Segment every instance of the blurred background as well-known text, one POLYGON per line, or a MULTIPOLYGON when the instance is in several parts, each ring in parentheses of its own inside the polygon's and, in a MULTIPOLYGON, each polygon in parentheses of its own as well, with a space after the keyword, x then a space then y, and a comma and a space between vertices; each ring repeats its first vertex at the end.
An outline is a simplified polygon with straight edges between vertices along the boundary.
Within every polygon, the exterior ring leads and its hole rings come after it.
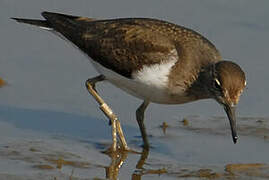
MULTIPOLYGON (((99 117, 100 113, 95 103, 88 94, 84 86, 85 79, 97 75, 88 59, 68 43, 50 33, 31 26, 16 23, 9 18, 11 17, 41 18, 41 11, 51 11, 102 19, 124 17, 148 17, 162 19, 194 29, 212 41, 220 51, 224 59, 232 60, 239 64, 246 72, 248 84, 239 104, 238 109, 239 116, 268 116, 268 70, 268 58, 269 24, 268 20, 269 14, 268 8, 269 2, 265 0, 257 2, 251 1, 212 1, 208 0, 202 1, 144 1, 140 0, 134 1, 117 0, 113 1, 95 0, 80 0, 76 1, 68 0, 25 0, 21 1, 13 0, 0 0, 0 34, 1 38, 0 49, 0 76, 7 81, 9 86, 0 90, 0 104, 4 106, 13 106, 26 108, 45 109, 86 114, 92 116, 99 117)), ((147 112, 154 119, 165 119, 169 116, 204 115, 208 116, 217 115, 224 116, 223 110, 212 100, 205 100, 183 105, 170 106, 162 105, 151 105, 147 112)), ((100 92, 107 101, 120 116, 123 123, 134 123, 134 111, 141 101, 134 98, 108 84, 100 85, 100 92)))
MULTIPOLYGON (((7 82, 0 90, 0 159, 8 157, 3 152, 3 147, 12 147, 23 152, 23 148, 31 146, 38 147, 43 144, 45 151, 52 151, 56 149, 75 152, 100 164, 108 164, 109 160, 99 154, 99 149, 94 149, 99 138, 103 138, 110 143, 110 129, 104 116, 84 86, 85 80, 98 74, 90 63, 88 58, 70 44, 51 33, 32 26, 17 23, 9 18, 13 17, 34 18, 41 19, 41 11, 49 11, 102 19, 128 17, 145 17, 161 19, 185 26, 199 32, 211 41, 219 49, 224 60, 231 60, 239 64, 246 73, 247 81, 247 87, 241 97, 237 110, 240 141, 236 146, 232 144, 229 126, 225 112, 214 100, 204 100, 182 105, 165 105, 151 104, 147 110, 145 123, 149 131, 153 135, 150 140, 154 145, 150 168, 167 161, 168 167, 176 168, 178 162, 182 163, 201 164, 207 168, 206 164, 222 164, 236 162, 268 162, 268 117, 269 95, 268 71, 269 13, 269 0, 256 1, 250 0, 220 0, 216 1, 176 0, 165 1, 161 0, 138 0, 134 1, 118 0, 109 1, 99 0, 0 0, 0 77, 7 82), (38 134, 49 131, 49 135, 64 134, 71 137, 90 141, 75 141, 76 146, 70 145, 66 138, 61 139, 56 135, 50 142, 49 137, 38 134), (184 129, 177 123, 186 117, 190 119, 190 127, 184 129), (173 127, 164 136, 159 127, 164 122, 173 127), (32 138, 39 138, 40 144, 34 144, 32 138), (9 123, 20 129, 15 130, 11 128, 9 123), (53 143, 56 137, 60 142, 53 143), (25 133, 25 129, 34 131, 25 133)), ((128 141, 137 148, 141 143, 140 134, 135 117, 135 111, 142 101, 131 96, 107 83, 99 83, 97 88, 102 96, 119 117, 127 136, 128 141)), ((1 170, 13 173, 13 169, 17 162, 8 167, 6 159, 0 163, 1 170)), ((133 171, 130 165, 136 163, 130 159, 122 174, 133 171)), ((101 177, 104 171, 98 171, 101 177)), ((26 172, 23 166, 22 173, 26 172)), ((126 178, 130 175, 122 175, 126 178)))

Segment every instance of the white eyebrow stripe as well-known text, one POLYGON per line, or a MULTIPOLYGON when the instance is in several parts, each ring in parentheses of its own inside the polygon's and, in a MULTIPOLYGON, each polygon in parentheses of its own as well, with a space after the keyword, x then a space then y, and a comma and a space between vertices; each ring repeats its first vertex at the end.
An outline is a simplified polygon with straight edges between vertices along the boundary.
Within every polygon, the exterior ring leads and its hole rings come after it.
POLYGON ((221 83, 220 82, 216 77, 215 80, 220 87, 221 85, 221 83))

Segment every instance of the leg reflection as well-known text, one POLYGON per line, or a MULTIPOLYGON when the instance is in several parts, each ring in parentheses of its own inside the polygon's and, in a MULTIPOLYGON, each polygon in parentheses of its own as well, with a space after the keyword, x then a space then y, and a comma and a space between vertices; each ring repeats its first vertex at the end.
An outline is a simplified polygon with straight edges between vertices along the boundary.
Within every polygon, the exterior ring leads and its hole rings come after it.
POLYGON ((148 159, 149 151, 148 149, 144 148, 141 154, 141 156, 138 162, 137 161, 136 169, 132 175, 132 180, 141 180, 141 179, 143 175, 152 174, 158 174, 158 175, 167 173, 167 170, 165 168, 157 169, 148 169, 143 166, 146 164, 146 160, 148 159))
POLYGON ((137 163, 136 168, 139 169, 143 169, 143 167, 148 157, 149 151, 148 149, 144 148, 141 154, 141 156, 138 162, 137 163))
POLYGON ((115 151, 108 151, 103 153, 107 154, 111 159, 111 162, 109 166, 107 167, 105 167, 106 173, 106 178, 111 180, 115 180, 118 179, 119 170, 126 159, 128 155, 128 151, 121 150, 117 150, 115 151))
POLYGON ((139 152, 130 151, 126 151, 118 149, 119 150, 113 151, 110 150, 103 153, 107 154, 111 159, 111 162, 109 166, 107 167, 105 167, 106 174, 106 178, 111 180, 115 180, 118 179, 118 178, 121 166, 122 168, 123 162, 128 168, 128 164, 124 161, 127 159, 129 153, 132 154, 140 154, 140 157, 134 168, 134 171, 130 178, 133 180, 141 180, 141 179, 143 175, 154 174, 158 174, 158 175, 167 173, 167 171, 165 168, 157 169, 149 169, 148 167, 144 167, 148 158, 149 152, 150 151, 146 148, 144 148, 142 152, 138 153, 139 152))

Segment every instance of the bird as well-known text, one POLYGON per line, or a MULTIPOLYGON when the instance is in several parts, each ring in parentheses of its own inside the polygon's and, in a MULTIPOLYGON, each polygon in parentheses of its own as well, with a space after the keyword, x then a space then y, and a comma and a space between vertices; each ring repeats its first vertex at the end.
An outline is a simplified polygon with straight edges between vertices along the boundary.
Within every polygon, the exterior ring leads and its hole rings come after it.
POLYGON ((112 150, 115 151, 119 148, 126 150, 130 150, 123 133, 118 117, 101 97, 95 88, 96 82, 107 81, 122 90, 143 101, 136 111, 136 118, 140 129, 143 142, 143 148, 150 149, 150 144, 148 138, 144 121, 144 115, 146 109, 150 103, 165 104, 182 104, 203 99, 214 99, 224 108, 229 120, 233 143, 235 144, 238 138, 236 130, 236 106, 246 85, 246 77, 244 72, 239 65, 234 62, 222 59, 219 51, 212 42, 194 30, 167 21, 150 18, 127 18, 105 19, 97 19, 51 12, 42 12, 43 19, 11 18, 19 22, 37 26, 50 31, 54 33, 73 44, 87 56, 94 67, 101 74, 95 77, 90 78, 85 82, 86 88, 99 104, 100 108, 109 119, 112 127, 112 150))

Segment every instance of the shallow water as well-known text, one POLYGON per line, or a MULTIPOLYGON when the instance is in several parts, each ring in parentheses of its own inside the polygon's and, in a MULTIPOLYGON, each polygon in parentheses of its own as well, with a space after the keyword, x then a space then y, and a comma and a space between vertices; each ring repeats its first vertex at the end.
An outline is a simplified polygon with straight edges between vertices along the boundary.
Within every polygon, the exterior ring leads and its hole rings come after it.
MULTIPOLYGON (((182 179, 187 178, 191 179, 208 178, 226 179, 235 178, 243 179, 247 178, 264 179, 269 178, 268 169, 269 158, 268 153, 269 144, 268 135, 268 119, 262 118, 239 118, 240 125, 238 133, 240 137, 238 144, 234 145, 230 136, 229 128, 225 117, 218 117, 206 118, 195 116, 186 117, 183 123, 182 119, 175 120, 173 124, 167 123, 165 133, 161 123, 150 129, 150 141, 152 147, 149 152, 135 153, 118 152, 118 154, 107 154, 103 153, 111 144, 108 125, 104 120, 61 112, 22 109, 2 106, 0 110, 0 160, 0 178, 27 179, 50 179, 54 178, 59 179, 102 179, 106 178, 133 179, 182 179), (71 132, 66 126, 73 127, 71 132)), ((129 146, 138 152, 142 152, 141 140, 133 126, 122 126, 127 133, 129 146)))
MULTIPOLYGON (((24 1, 10 0, 0 0, 0 76, 5 82, 0 90, 0 179, 96 179, 116 178, 123 179, 269 179, 268 168, 269 163, 268 148, 269 139, 268 82, 268 64, 269 18, 268 1, 262 0, 258 2, 249 0, 241 1, 214 1, 206 0, 198 2, 194 0, 184 1, 131 1, 117 0, 109 2, 104 0, 81 1, 55 0, 28 0, 24 1), (85 80, 97 74, 87 59, 67 43, 50 33, 33 27, 16 23, 8 18, 18 17, 40 18, 40 12, 45 10, 80 15, 102 19, 116 17, 152 17, 167 20, 196 30, 213 42, 220 51, 224 59, 230 59, 241 65, 246 73, 248 83, 237 109, 237 118, 239 141, 235 146, 232 142, 229 124, 222 108, 213 100, 205 100, 178 106, 170 106, 151 104, 147 110, 145 123, 149 134, 152 147, 148 153, 121 153, 114 155, 101 153, 111 145, 110 128, 106 119, 86 90, 84 84, 85 80)), ((141 102, 106 83, 97 85, 101 95, 118 115, 124 129, 129 146, 138 152, 142 151, 142 142, 135 118, 135 110, 141 102)))

